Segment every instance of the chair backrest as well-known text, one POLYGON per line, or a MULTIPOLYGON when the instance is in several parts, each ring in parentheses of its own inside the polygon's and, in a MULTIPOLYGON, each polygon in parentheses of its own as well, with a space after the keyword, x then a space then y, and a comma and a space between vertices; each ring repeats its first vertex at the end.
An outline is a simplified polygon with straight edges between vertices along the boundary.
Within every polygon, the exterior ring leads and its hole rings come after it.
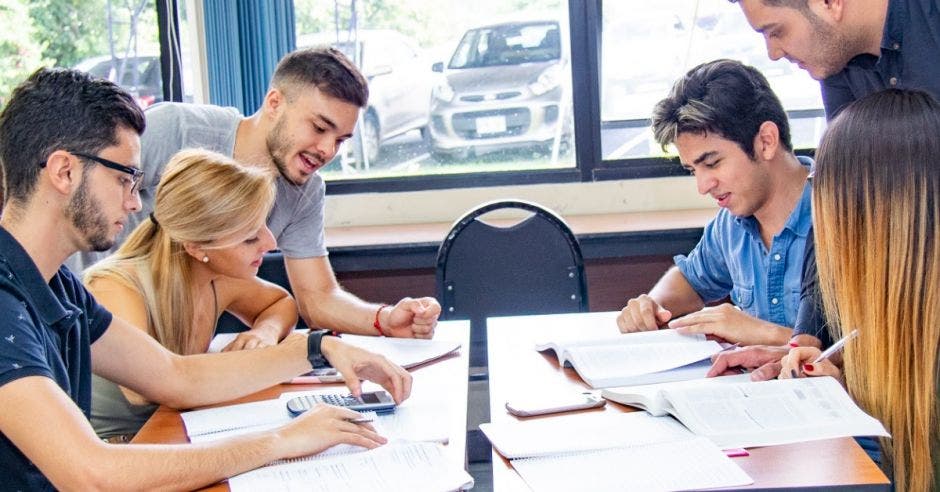
POLYGON ((486 339, 485 320, 487 316, 542 314, 588 311, 588 297, 582 255, 579 243, 567 224, 556 214, 534 203, 520 200, 504 200, 486 203, 470 211, 455 223, 439 249, 436 272, 437 294, 442 306, 442 319, 469 319, 471 323, 470 364, 474 367, 486 367, 486 339), (499 227, 479 220, 484 214, 507 208, 530 212, 530 216, 509 227, 499 227))
MULTIPOLYGON (((259 268, 258 277, 280 286, 292 293, 292 291, 285 267, 283 254, 278 251, 265 254, 262 264, 259 268)), ((216 328, 216 333, 229 333, 245 331, 248 327, 235 317, 227 313, 222 313, 218 321, 216 328)), ((301 319, 297 323, 297 328, 306 328, 305 322, 301 319)))

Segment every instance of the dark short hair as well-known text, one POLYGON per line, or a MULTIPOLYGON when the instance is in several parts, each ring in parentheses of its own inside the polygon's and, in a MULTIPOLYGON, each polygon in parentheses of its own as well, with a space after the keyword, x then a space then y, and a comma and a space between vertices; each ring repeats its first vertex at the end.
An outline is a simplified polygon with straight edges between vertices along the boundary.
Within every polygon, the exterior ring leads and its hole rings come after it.
POLYGON ((360 107, 366 107, 369 93, 366 79, 350 60, 338 49, 327 46, 318 46, 299 49, 285 55, 278 64, 272 77, 271 86, 286 92, 289 97, 293 86, 313 86, 333 97, 360 107))
POLYGON ((95 155, 103 149, 118 144, 117 130, 122 126, 142 134, 145 125, 143 112, 127 92, 112 82, 96 78, 78 70, 59 68, 41 68, 14 89, 5 109, 0 114, 0 164, 3 168, 5 200, 27 201, 34 188, 42 165, 54 151, 64 150, 95 155))
POLYGON ((655 104, 652 117, 652 129, 657 142, 664 147, 674 142, 680 133, 706 134, 714 133, 728 140, 735 141, 746 154, 754 158, 754 139, 763 123, 769 121, 777 126, 781 144, 787 151, 792 151, 789 123, 782 105, 770 87, 765 77, 756 69, 733 60, 719 59, 695 67, 674 84, 668 97, 655 104))

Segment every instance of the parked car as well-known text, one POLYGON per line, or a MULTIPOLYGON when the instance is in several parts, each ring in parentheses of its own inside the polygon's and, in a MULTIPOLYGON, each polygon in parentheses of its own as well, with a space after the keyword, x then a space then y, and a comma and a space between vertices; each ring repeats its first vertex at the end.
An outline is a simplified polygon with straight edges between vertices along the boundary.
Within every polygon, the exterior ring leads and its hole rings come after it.
POLYGON ((569 57, 567 47, 567 34, 558 20, 544 18, 535 20, 515 20, 478 26, 469 30, 463 35, 446 67, 440 62, 433 65, 432 70, 443 74, 432 92, 430 107, 431 124, 429 133, 431 152, 439 158, 458 157, 516 148, 551 148, 557 139, 566 144, 570 141, 572 130, 569 57))
POLYGON ((141 107, 145 108, 157 102, 163 101, 163 94, 160 61, 159 55, 147 55, 113 58, 109 55, 98 56, 84 60, 78 64, 74 68, 111 81, 120 85, 129 91, 141 107))
POLYGON ((341 34, 338 39, 334 33, 322 33, 298 36, 297 47, 305 47, 317 45, 333 45, 355 62, 369 82, 369 101, 361 116, 361 122, 353 139, 355 158, 361 165, 363 158, 370 164, 380 158, 382 144, 392 138, 412 130, 420 130, 424 135, 428 122, 428 102, 433 81, 428 62, 423 52, 412 39, 394 30, 368 30, 364 29, 341 34))

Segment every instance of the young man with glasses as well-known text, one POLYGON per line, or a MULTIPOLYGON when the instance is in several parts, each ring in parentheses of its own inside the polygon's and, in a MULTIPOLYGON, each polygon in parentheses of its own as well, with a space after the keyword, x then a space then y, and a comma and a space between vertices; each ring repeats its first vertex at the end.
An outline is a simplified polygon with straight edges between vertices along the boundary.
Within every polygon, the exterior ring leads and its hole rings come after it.
MULTIPOLYGON (((278 64, 261 107, 252 116, 244 117, 234 108, 169 102, 157 104, 147 110, 147 129, 141 137, 143 168, 146 174, 141 190, 142 210, 131 215, 128 229, 119 236, 118 243, 152 211, 153 194, 165 166, 173 154, 185 148, 203 148, 224 154, 245 165, 265 167, 278 172, 276 202, 267 222, 285 258, 286 271, 301 314, 308 326, 320 326, 342 332, 400 337, 432 338, 440 311, 440 304, 432 297, 404 298, 392 306, 365 302, 342 288, 337 281, 328 257, 324 237, 324 212, 325 186, 317 171, 333 159, 343 142, 351 137, 361 108, 365 107, 368 97, 367 82, 351 61, 335 48, 305 48, 288 54, 278 64)), ((81 270, 101 258, 101 254, 86 253, 69 265, 81 270)), ((277 343, 249 330, 239 337, 255 337, 263 345, 277 343)))
POLYGON ((292 334, 275 347, 220 354, 181 356, 169 352, 150 337, 103 309, 62 262, 75 251, 108 249, 125 226, 128 214, 139 209, 139 135, 144 129, 143 115, 129 94, 112 83, 73 70, 41 69, 15 89, 0 117, 0 151, 6 194, 0 225, 0 406, 0 470, 5 490, 96 489, 194 489, 276 460, 313 454, 340 442, 373 448, 386 441, 368 426, 349 422, 359 414, 343 408, 322 405, 277 430, 198 445, 112 445, 99 440, 87 419, 90 409, 92 370, 155 401, 178 408, 191 408, 234 399, 283 381, 327 362, 342 372, 352 393, 360 393, 360 377, 382 384, 399 403, 410 394, 411 375, 382 357, 348 345, 319 331, 308 335, 292 334))

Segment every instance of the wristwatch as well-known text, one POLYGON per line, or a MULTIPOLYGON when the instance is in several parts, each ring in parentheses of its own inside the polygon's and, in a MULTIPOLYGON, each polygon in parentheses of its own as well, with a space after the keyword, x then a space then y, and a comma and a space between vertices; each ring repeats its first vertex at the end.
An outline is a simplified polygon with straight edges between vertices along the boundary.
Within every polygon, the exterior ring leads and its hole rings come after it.
POLYGON ((321 350, 321 344, 324 336, 334 336, 331 331, 323 329, 319 330, 311 330, 307 339, 307 357, 314 370, 328 367, 332 367, 330 363, 322 353, 321 350))

